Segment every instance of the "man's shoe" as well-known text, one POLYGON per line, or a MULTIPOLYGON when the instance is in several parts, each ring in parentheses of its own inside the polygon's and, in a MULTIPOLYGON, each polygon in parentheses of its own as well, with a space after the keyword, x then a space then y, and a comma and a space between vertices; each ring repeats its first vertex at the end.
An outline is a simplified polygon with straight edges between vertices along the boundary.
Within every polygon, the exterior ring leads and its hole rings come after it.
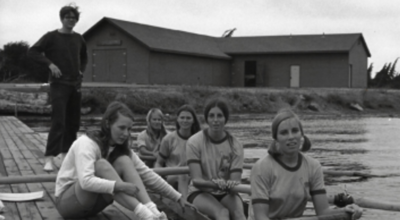
POLYGON ((45 170, 43 171, 47 171, 49 172, 54 170, 53 167, 53 157, 49 156, 51 157, 45 157, 45 164, 43 169, 45 170))

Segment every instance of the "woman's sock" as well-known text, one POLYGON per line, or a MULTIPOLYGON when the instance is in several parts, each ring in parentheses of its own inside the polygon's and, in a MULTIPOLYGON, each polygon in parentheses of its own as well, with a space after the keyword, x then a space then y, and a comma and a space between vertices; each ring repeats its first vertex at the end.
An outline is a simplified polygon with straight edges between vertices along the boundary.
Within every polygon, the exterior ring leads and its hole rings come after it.
POLYGON ((133 212, 134 212, 135 216, 139 218, 140 219, 150 219, 154 216, 153 212, 144 205, 141 203, 139 203, 136 207, 133 212))
POLYGON ((157 208, 157 207, 154 203, 150 201, 151 202, 146 203, 145 205, 148 209, 152 211, 152 213, 156 216, 160 216, 161 214, 157 208))

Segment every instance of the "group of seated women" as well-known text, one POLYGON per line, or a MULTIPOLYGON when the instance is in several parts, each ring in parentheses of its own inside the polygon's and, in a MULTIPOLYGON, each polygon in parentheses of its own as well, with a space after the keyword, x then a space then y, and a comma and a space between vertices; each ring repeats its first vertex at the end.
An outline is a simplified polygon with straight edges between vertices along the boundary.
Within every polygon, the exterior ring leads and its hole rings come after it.
MULTIPOLYGON (((150 199, 146 189, 150 189, 178 202, 183 207, 190 205, 195 206, 199 211, 216 220, 246 220, 241 196, 232 189, 240 183, 244 157, 243 145, 225 129, 230 113, 228 103, 222 99, 214 98, 207 102, 204 109, 204 118, 208 128, 202 128, 194 110, 190 105, 185 105, 178 109, 176 117, 176 130, 168 133, 164 126, 162 112, 158 109, 151 109, 146 118, 148 127, 138 135, 139 155, 129 149, 130 131, 135 120, 131 111, 124 103, 114 102, 109 105, 102 119, 100 130, 88 132, 77 139, 69 150, 57 176, 55 195, 57 209, 64 218, 83 218, 95 215, 115 200, 124 207, 132 211, 137 219, 167 219, 164 213, 160 212, 150 199), (175 175, 162 178, 149 169, 153 166, 158 167, 168 167, 189 166, 190 175, 175 175), (142 161, 139 156, 154 156, 156 160, 142 161), (205 187, 211 184, 215 187, 205 187)), ((363 210, 354 204, 348 205, 343 209, 330 209, 325 189, 321 164, 304 153, 312 147, 309 140, 304 134, 301 122, 291 110, 283 110, 278 112, 272 122, 272 134, 273 142, 268 151, 268 155, 258 161, 254 166, 251 173, 251 201, 248 218, 252 220, 280 219, 302 216, 308 199, 311 198, 318 216, 341 211, 352 213, 352 219, 359 219, 363 210)))

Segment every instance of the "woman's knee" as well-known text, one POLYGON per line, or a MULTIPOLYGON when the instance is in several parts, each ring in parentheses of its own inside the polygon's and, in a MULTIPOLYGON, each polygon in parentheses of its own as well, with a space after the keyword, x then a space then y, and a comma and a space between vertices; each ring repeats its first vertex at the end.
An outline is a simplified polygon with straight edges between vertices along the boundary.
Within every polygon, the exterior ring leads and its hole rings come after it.
POLYGON ((130 157, 126 155, 122 155, 115 159, 115 161, 113 163, 114 168, 115 166, 119 166, 128 164, 132 164, 132 161, 130 157))
POLYGON ((243 206, 243 202, 239 195, 237 194, 227 194, 221 201, 221 202, 229 211, 232 218, 236 220, 243 219, 245 218, 244 210, 243 206))
POLYGON ((243 209, 236 209, 238 210, 234 210, 230 212, 231 215, 233 220, 244 220, 246 219, 243 209))
POLYGON ((211 195, 208 193, 199 193, 193 200, 193 205, 199 209, 201 211, 215 219, 220 220, 218 219, 225 220, 225 219, 229 220, 229 209, 227 208, 217 200, 211 195))
POLYGON ((128 169, 130 173, 134 167, 133 163, 130 157, 124 155, 119 157, 113 162, 113 164, 112 165, 117 172, 120 176, 122 175, 124 171, 128 169))
POLYGON ((230 213, 228 209, 224 207, 225 208, 221 208, 220 207, 219 212, 217 216, 222 216, 220 217, 228 218, 229 220, 229 215, 230 213))
POLYGON ((105 159, 100 159, 95 162, 95 175, 98 176, 102 177, 102 173, 108 173, 114 169, 110 163, 105 159))

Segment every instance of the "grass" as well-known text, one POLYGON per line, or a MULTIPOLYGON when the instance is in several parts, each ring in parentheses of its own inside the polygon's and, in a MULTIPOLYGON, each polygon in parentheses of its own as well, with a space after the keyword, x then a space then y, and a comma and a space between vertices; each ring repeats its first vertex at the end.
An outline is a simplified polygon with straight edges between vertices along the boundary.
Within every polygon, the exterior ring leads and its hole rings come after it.
POLYGON ((191 104, 199 112, 201 112, 207 99, 217 96, 225 98, 229 103, 233 113, 274 113, 284 107, 291 107, 295 112, 310 113, 357 114, 367 113, 372 114, 388 113, 397 114, 400 109, 400 91, 396 90, 387 90, 373 89, 369 90, 361 89, 353 89, 309 88, 293 89, 283 88, 279 89, 273 88, 229 88, 202 86, 148 86, 150 87, 112 88, 83 88, 83 105, 88 105, 92 106, 100 113, 104 111, 108 103, 114 100, 119 100, 124 102, 136 113, 144 114, 151 108, 156 107, 160 108, 166 113, 174 113, 182 104, 191 104), (350 104, 358 104, 365 109, 362 113, 351 109, 350 104))
MULTIPOLYGON (((160 85, 138 86, 133 85, 129 87, 82 87, 82 106, 86 107, 90 106, 93 110, 92 113, 99 114, 104 112, 108 104, 114 100, 118 100, 124 102, 136 113, 141 114, 146 114, 149 109, 156 107, 161 109, 166 113, 174 113, 182 104, 189 104, 193 106, 199 114, 202 112, 204 105, 208 99, 216 96, 225 98, 229 103, 233 113, 262 113, 273 114, 283 107, 290 108, 299 113, 307 114, 381 114, 400 115, 400 90, 376 89, 311 88, 299 88, 295 89, 285 88, 234 88, 203 86, 178 86, 160 85), (358 104, 365 110, 361 112, 354 110, 349 106, 352 104, 358 104)), ((48 90, 27 88, 19 88, 18 90, 9 88, 8 90, 12 90, 21 92, 36 93, 48 92, 48 90)))

